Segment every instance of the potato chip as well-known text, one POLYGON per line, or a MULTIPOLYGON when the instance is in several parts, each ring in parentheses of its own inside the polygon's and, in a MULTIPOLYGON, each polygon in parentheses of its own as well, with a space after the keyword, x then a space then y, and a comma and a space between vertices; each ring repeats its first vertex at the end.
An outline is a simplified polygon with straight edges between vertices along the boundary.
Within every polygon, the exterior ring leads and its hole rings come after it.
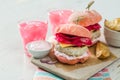
POLYGON ((107 27, 111 29, 116 31, 120 31, 120 18, 117 18, 111 21, 105 20, 104 24, 105 26, 106 27, 107 27))
POLYGON ((99 41, 98 43, 97 41, 96 50, 96 57, 102 59, 106 58, 110 56, 110 51, 107 45, 99 41))

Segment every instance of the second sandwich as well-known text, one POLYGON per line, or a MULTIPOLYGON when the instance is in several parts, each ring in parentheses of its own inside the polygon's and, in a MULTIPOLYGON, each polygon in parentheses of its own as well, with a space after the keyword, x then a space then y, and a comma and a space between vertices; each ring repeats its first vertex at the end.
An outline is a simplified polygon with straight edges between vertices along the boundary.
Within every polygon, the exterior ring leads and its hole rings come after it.
POLYGON ((91 32, 87 29, 79 25, 75 24, 71 24, 73 23, 69 24, 63 24, 59 25, 59 26, 56 30, 56 32, 55 37, 58 43, 58 44, 55 45, 55 50, 54 48, 55 55, 60 62, 68 64, 75 64, 81 62, 79 63, 83 63, 89 58, 90 54, 88 47, 88 46, 92 44, 91 37, 92 37, 91 32))

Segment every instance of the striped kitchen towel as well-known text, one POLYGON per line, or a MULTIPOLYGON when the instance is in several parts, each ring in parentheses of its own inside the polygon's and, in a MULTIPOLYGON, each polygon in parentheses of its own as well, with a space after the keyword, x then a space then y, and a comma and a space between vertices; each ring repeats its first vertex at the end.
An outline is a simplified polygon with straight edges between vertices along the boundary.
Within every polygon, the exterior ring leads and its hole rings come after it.
MULTIPOLYGON (((33 78, 33 80, 64 80, 64 79, 58 76, 51 73, 45 71, 41 69, 37 69, 33 78)), ((110 77, 109 70, 106 68, 104 68, 104 69, 100 71, 90 78, 87 80, 112 80, 110 77)))

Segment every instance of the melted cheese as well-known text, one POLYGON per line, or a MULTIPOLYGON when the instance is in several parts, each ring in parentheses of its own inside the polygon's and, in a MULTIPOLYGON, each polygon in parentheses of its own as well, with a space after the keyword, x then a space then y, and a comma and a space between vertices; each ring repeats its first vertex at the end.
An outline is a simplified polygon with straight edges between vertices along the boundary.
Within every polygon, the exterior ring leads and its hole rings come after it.
POLYGON ((75 46, 72 44, 71 44, 59 43, 62 48, 71 46, 75 46))

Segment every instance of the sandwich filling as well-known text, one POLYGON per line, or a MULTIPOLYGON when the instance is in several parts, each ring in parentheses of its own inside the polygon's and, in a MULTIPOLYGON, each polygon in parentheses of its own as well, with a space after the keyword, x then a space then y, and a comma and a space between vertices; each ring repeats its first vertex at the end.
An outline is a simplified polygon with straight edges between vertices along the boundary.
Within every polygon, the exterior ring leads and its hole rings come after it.
POLYGON ((86 28, 90 31, 95 31, 100 30, 101 26, 97 23, 96 24, 87 26, 88 27, 84 27, 86 28))
POLYGON ((58 45, 56 45, 54 51, 55 51, 55 55, 60 56, 62 56, 68 59, 68 60, 79 59, 83 58, 87 56, 88 56, 87 50, 88 52, 88 47, 87 46, 79 47, 71 47, 73 46, 69 47, 64 47, 66 48, 61 47, 58 43, 58 45))
POLYGON ((87 46, 79 47, 72 47, 74 46, 67 47, 63 47, 65 48, 61 47, 59 44, 55 46, 55 49, 60 52, 61 52, 70 56, 80 56, 86 52, 87 50, 88 52, 88 47, 87 46))
POLYGON ((66 54, 55 50, 55 55, 64 57, 69 60, 80 59, 86 57, 87 57, 90 55, 86 52, 80 56, 76 57, 77 56, 70 56, 66 54))
POLYGON ((91 45, 92 43, 91 39, 86 37, 82 37, 71 35, 60 33, 56 33, 56 40, 61 43, 68 44, 72 44, 74 46, 79 46, 80 47, 86 45, 91 45))

